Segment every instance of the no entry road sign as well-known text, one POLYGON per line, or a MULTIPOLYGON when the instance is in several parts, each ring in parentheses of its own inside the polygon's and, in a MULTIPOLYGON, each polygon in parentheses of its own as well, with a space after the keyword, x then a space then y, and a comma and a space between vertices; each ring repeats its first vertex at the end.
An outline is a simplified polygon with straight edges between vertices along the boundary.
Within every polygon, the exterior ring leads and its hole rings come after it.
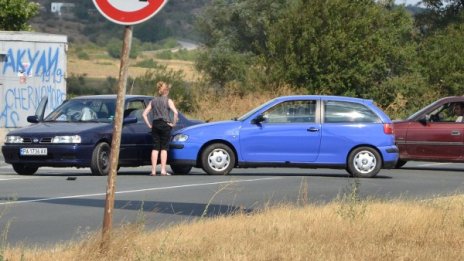
POLYGON ((162 9, 168 0, 93 0, 94 4, 100 12, 104 16, 112 22, 124 25, 130 25, 137 24, 143 22, 147 20, 153 16, 162 9))

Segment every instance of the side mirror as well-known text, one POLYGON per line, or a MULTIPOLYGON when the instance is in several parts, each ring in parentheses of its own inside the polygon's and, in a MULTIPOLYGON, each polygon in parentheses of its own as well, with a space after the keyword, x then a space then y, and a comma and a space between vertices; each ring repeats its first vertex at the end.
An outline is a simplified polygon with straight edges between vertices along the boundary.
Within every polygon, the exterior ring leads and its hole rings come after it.
POLYGON ((430 116, 428 115, 426 115, 418 119, 418 122, 424 125, 426 125, 428 121, 429 123, 430 119, 430 116))
POLYGON ((135 117, 127 117, 123 119, 123 125, 135 123, 137 122, 137 118, 135 117))
POLYGON ((251 123, 254 124, 259 124, 267 119, 261 114, 256 117, 257 118, 252 119, 251 123))
POLYGON ((32 115, 34 116, 28 116, 27 118, 27 122, 32 123, 38 123, 39 121, 38 116, 36 115, 32 115))

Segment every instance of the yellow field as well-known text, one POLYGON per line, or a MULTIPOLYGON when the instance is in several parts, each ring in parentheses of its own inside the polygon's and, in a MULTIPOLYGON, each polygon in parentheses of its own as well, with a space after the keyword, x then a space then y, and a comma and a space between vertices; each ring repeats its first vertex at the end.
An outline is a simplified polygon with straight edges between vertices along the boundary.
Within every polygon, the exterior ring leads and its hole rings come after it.
MULTIPOLYGON (((91 59, 87 60, 78 59, 76 56, 71 54, 68 58, 68 75, 85 75, 91 78, 106 78, 110 76, 117 79, 119 75, 120 64, 120 60, 107 58, 96 58, 92 54, 91 59)), ((158 64, 165 65, 169 68, 176 71, 181 70, 184 72, 186 81, 195 81, 199 74, 195 71, 193 62, 186 61, 154 59, 152 55, 148 52, 141 55, 136 59, 130 59, 129 64, 130 64, 129 71, 129 77, 137 77, 143 75, 148 69, 134 66, 137 62, 146 59, 151 59, 155 60, 158 64)))
POLYGON ((369 201, 345 202, 336 202, 326 205, 308 205, 304 207, 283 206, 253 214, 238 213, 230 217, 219 217, 207 219, 200 219, 190 224, 183 224, 152 232, 145 232, 142 225, 133 225, 114 231, 108 252, 102 253, 99 247, 100 234, 98 233, 81 242, 55 246, 49 249, 41 249, 7 248, 4 253, 5 260, 112 260, 335 260, 464 260, 464 196, 456 197, 425 202, 421 201, 407 202, 402 201, 384 202, 369 201))

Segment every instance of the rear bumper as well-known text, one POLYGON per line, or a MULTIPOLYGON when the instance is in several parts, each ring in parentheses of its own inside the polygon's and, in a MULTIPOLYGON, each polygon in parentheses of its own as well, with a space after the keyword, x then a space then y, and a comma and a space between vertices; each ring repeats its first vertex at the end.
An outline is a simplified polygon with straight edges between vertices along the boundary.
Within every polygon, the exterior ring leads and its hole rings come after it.
POLYGON ((382 168, 386 169, 390 169, 395 168, 397 162, 399 158, 399 149, 395 146, 387 146, 389 147, 384 147, 380 149, 382 154, 383 160, 383 164, 382 168))

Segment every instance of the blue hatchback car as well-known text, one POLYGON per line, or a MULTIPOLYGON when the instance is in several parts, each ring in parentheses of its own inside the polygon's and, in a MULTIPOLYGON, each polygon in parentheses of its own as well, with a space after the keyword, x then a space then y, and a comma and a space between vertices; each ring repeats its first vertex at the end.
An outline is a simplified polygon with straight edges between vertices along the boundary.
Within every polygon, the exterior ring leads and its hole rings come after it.
POLYGON ((346 97, 305 95, 278 97, 254 109, 237 119, 196 125, 174 132, 169 152, 170 164, 180 174, 187 174, 193 166, 202 168, 207 174, 228 174, 234 168, 262 167, 338 168, 346 169, 350 176, 361 177, 375 177, 382 168, 393 168, 398 158, 398 149, 395 145, 393 126, 389 117, 370 100, 346 97))

